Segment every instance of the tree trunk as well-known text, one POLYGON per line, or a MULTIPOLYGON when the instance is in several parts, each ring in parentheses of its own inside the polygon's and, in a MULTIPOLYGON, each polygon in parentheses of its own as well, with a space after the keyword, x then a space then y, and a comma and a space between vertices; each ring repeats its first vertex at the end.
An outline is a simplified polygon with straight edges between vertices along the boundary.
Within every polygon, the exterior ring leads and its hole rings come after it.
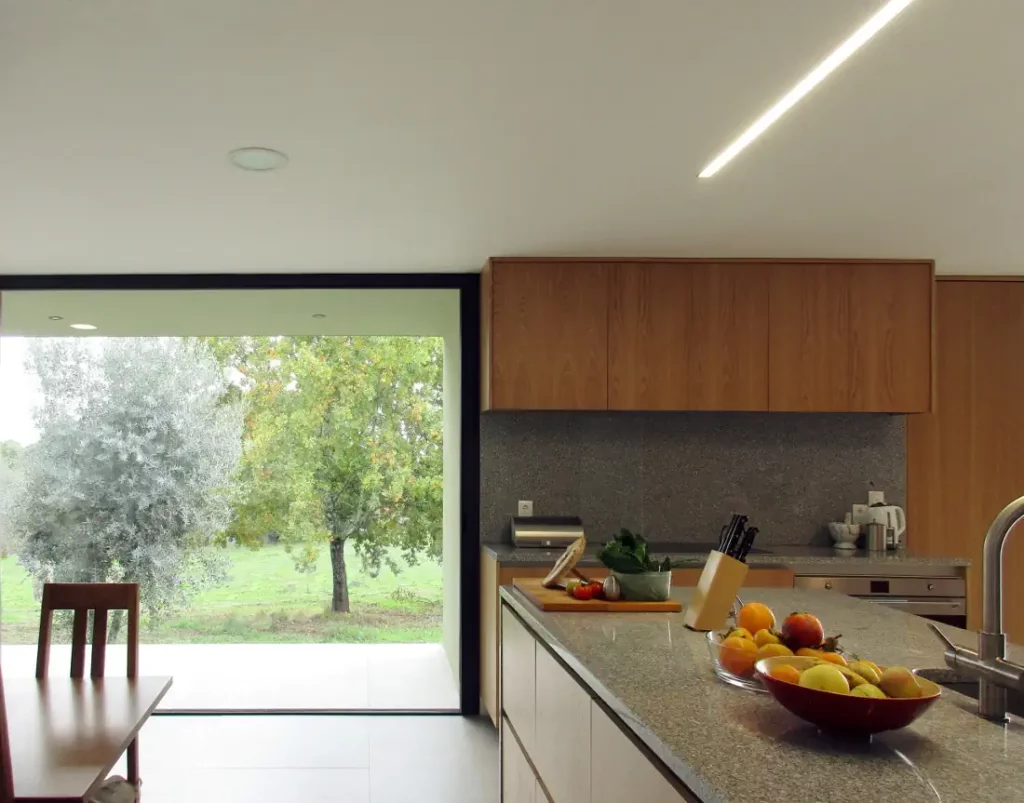
POLYGON ((332 538, 330 542, 330 552, 332 572, 332 612, 339 613, 350 613, 350 607, 349 592, 347 582, 347 572, 344 553, 346 539, 332 538))

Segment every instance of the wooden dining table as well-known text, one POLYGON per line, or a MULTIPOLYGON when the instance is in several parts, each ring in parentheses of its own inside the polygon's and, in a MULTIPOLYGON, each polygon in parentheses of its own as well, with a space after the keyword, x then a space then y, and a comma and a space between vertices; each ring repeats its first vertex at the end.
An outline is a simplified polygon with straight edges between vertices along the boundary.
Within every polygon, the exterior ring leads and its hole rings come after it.
POLYGON ((172 685, 172 677, 106 677, 101 679, 35 678, 4 678, 15 797, 16 803, 56 803, 60 801, 80 801, 95 793, 172 685))

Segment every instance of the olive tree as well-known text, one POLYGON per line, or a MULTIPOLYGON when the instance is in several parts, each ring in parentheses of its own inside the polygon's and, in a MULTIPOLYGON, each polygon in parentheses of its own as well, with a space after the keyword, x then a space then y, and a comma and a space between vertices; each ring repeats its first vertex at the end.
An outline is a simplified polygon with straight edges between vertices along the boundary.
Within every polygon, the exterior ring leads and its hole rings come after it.
POLYGON ((84 339, 38 339, 29 348, 27 367, 38 377, 43 399, 34 414, 40 440, 21 456, 22 488, 10 506, 10 525, 21 562, 40 581, 72 582, 131 581, 140 583, 144 611, 154 617, 183 607, 197 588, 223 577, 223 566, 213 540, 230 522, 229 486, 240 457, 243 414, 240 403, 227 401, 228 384, 217 361, 202 342, 170 338, 84 339))

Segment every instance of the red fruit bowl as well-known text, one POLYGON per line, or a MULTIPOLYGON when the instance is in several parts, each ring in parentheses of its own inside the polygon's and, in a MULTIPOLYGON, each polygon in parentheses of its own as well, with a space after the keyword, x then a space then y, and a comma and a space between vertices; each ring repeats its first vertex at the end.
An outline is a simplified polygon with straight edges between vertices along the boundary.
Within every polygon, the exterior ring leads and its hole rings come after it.
POLYGON ((770 671, 779 665, 788 664, 802 670, 814 665, 814 658, 781 656, 759 660, 755 666, 755 673, 772 697, 793 714, 825 730, 841 733, 865 735, 903 728, 922 716, 940 696, 941 690, 938 685, 918 676, 917 680, 924 689, 924 696, 916 698, 889 698, 883 699, 855 696, 813 689, 772 677, 770 671))

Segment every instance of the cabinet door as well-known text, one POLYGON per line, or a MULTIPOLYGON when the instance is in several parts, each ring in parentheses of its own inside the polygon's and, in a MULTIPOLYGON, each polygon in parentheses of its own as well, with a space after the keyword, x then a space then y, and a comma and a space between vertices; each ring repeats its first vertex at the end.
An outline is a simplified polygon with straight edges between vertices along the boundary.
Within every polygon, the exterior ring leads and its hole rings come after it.
POLYGON ((773 411, 827 412, 850 410, 851 377, 849 324, 850 318, 851 268, 845 264, 771 265, 769 288, 769 408, 773 411))
POLYGON ((591 783, 592 795, 589 803, 622 803, 626 801, 642 801, 646 803, 679 803, 685 800, 641 751, 604 712, 596 703, 592 703, 591 719, 592 723, 591 783))
POLYGON ((917 263, 902 265, 866 263, 852 267, 850 317, 851 345, 850 410, 868 412, 927 412, 931 406, 932 384, 931 374, 932 362, 932 305, 933 271, 931 264, 917 263))
MULTIPOLYGON (((1024 373, 1010 366, 1024 347, 1024 282, 942 280, 936 283, 936 395, 934 413, 907 417, 907 484, 908 548, 916 554, 940 557, 970 557, 974 562, 968 570, 968 628, 981 629, 982 599, 981 571, 984 539, 988 526, 1006 504, 1023 493, 1024 478, 1024 373)), ((1004 546, 1004 630, 1013 643, 1024 639, 1024 552, 1024 539, 1011 537, 1004 546)))
POLYGON ((590 761, 591 701, 589 696, 570 674, 560 666, 544 647, 537 649, 537 694, 536 749, 529 751, 541 778, 556 803, 591 803, 591 766, 590 761))
POLYGON ((490 350, 490 396, 485 406, 490 409, 525 410, 607 410, 608 306, 608 274, 606 265, 583 262, 519 262, 500 260, 493 263, 490 269, 490 331, 485 333, 485 342, 490 350))
POLYGON ((503 718, 501 738, 501 788, 502 792, 501 803, 542 803, 536 796, 537 784, 533 771, 507 721, 503 718))
POLYGON ((535 715, 536 703, 535 666, 536 642, 531 633, 524 627, 507 606, 502 607, 501 693, 502 707, 527 752, 533 755, 535 743, 535 715))
POLYGON ((766 410, 768 401, 768 275, 758 266, 727 263, 659 263, 613 267, 609 293, 609 408, 620 410, 766 410))

